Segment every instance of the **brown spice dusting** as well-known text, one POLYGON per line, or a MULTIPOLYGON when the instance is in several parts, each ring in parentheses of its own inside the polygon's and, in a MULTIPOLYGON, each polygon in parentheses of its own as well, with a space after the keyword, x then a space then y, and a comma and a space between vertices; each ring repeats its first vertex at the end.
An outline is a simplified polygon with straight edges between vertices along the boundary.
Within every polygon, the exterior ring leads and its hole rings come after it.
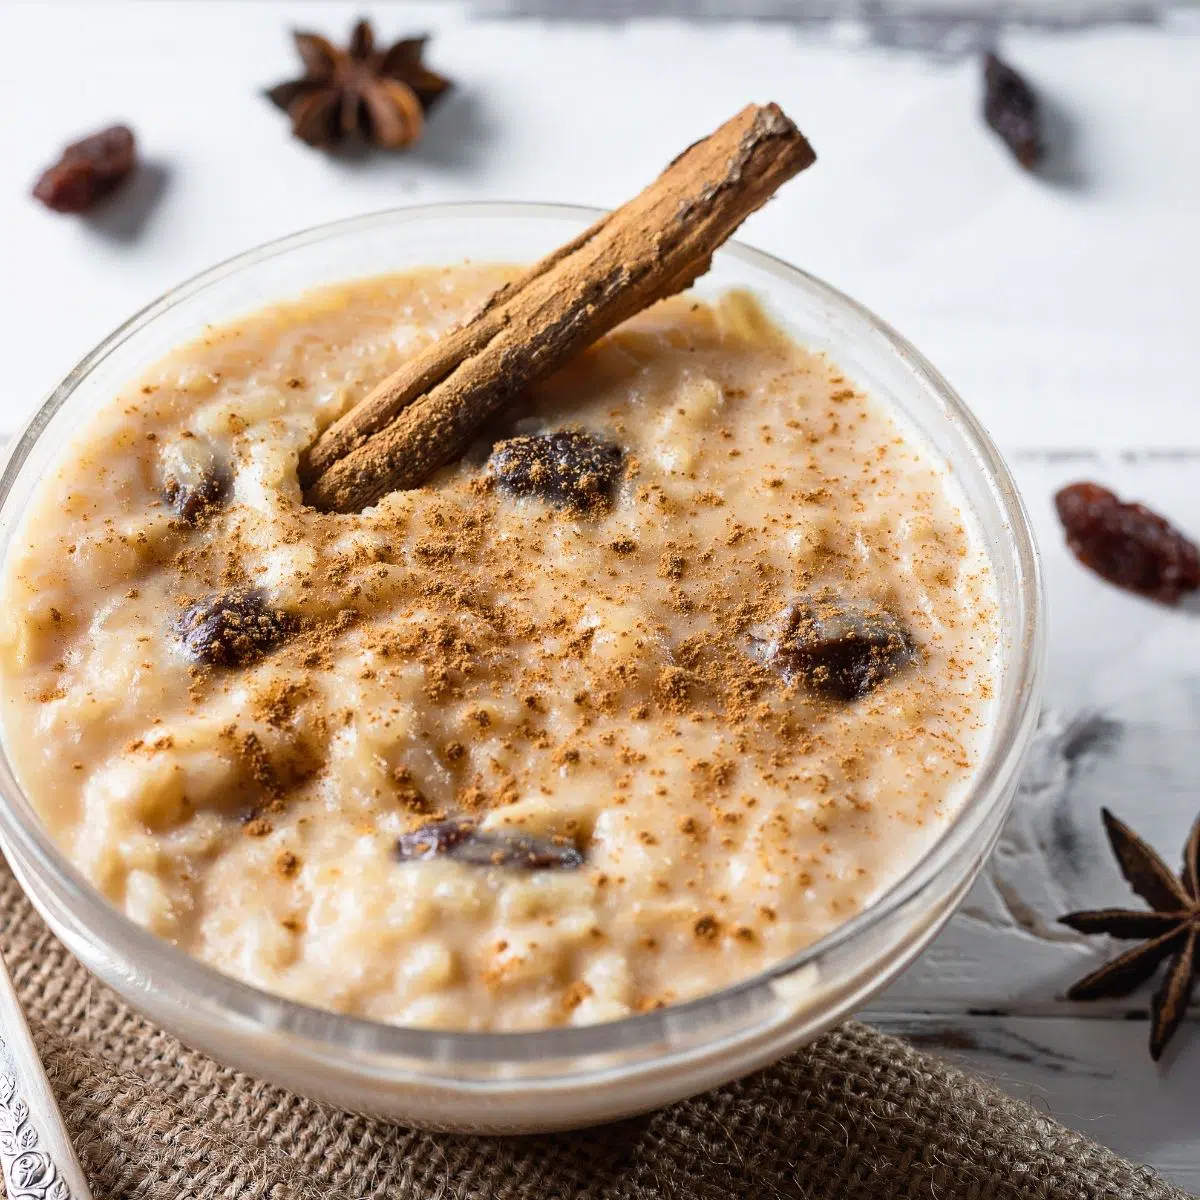
POLYGON ((277 728, 282 728, 291 723, 305 702, 313 697, 313 689, 307 682, 290 679, 271 679, 265 690, 255 695, 251 708, 258 718, 277 728))
POLYGON ((257 734, 253 731, 241 732, 235 724, 222 731, 223 736, 231 743, 246 773, 262 795, 275 801, 283 795, 284 790, 270 758, 257 734))
POLYGON ((655 692, 660 704, 669 712, 682 713, 687 711, 696 681, 695 677, 679 667, 669 665, 662 668, 656 682, 655 692))
POLYGON ((477 784, 473 784, 459 790, 456 794, 455 799, 457 807, 467 812, 477 813, 486 809, 489 805, 489 793, 477 784))
POLYGON ((583 980, 575 980, 564 990, 561 1003, 564 1011, 569 1013, 573 1011, 588 998, 594 994, 594 989, 583 980))
POLYGON ((664 553, 660 559, 659 574, 664 578, 677 580, 682 578, 686 567, 686 559, 681 555, 673 551, 664 553))
POLYGON ((421 790, 415 783, 411 771, 406 767, 400 766, 394 769, 392 777, 396 785, 396 797, 400 806, 413 813, 422 814, 429 812, 431 807, 429 801, 421 790))
POLYGON ((283 850, 276 856, 275 865, 277 872, 285 879, 292 879, 298 874, 301 865, 300 860, 296 854, 287 850, 283 850))

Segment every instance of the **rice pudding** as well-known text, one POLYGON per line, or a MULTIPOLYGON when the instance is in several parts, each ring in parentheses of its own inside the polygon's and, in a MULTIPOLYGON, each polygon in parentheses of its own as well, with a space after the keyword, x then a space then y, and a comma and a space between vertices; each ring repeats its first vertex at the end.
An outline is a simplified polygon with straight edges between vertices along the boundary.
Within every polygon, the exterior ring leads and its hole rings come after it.
POLYGON ((472 312, 512 271, 468 266, 409 273, 323 290, 214 331, 169 356, 91 419, 38 488, 4 569, 5 619, 0 659, 6 744, 25 788, 60 845, 100 891, 133 920, 224 971, 289 998, 398 1024, 463 1029, 522 1029, 608 1020, 716 990, 789 956, 850 918, 907 870, 954 814, 979 757, 998 674, 997 607, 988 559, 940 461, 825 359, 787 341, 745 293, 708 305, 680 296, 632 319, 547 382, 425 487, 392 494, 363 514, 322 514, 303 504, 296 464, 313 438, 414 351, 472 312))

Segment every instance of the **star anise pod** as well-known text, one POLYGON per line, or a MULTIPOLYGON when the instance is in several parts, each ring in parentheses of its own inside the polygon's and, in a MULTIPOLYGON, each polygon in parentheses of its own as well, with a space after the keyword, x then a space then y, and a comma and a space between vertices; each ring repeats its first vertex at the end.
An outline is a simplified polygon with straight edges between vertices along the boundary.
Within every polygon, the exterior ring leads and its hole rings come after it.
POLYGON ((1194 823, 1185 845, 1181 875, 1177 876, 1147 843, 1105 808, 1103 818, 1109 841, 1122 873, 1136 894, 1151 904, 1151 910, 1108 909, 1074 912, 1059 918, 1060 922, 1085 934, 1103 934, 1122 939, 1136 939, 1140 943, 1073 985, 1065 995, 1072 1001, 1126 996, 1151 977, 1164 959, 1170 958, 1168 970, 1152 1000, 1150 1054, 1157 1062, 1184 1017, 1193 991, 1197 939, 1200 934, 1200 816, 1194 823))
POLYGON ((347 49, 339 49, 320 34, 298 31, 292 33, 306 73, 300 78, 277 85, 266 92, 267 97, 290 116, 294 135, 314 147, 328 149, 355 136, 387 149, 403 148, 416 142, 423 132, 424 115, 453 84, 421 63, 427 37, 413 37, 400 40, 385 51, 377 50, 371 23, 362 19, 355 24, 347 49))

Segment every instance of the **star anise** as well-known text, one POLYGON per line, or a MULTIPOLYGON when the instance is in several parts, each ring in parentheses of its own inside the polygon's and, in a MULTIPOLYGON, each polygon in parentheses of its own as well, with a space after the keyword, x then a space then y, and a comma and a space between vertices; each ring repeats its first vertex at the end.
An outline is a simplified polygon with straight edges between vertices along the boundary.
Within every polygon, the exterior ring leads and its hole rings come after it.
POLYGON ((320 34, 298 31, 292 33, 306 73, 300 78, 277 85, 266 92, 267 97, 290 116, 294 135, 314 147, 327 149, 356 136, 387 149, 403 148, 416 142, 423 132, 424 115, 453 84, 421 63, 427 37, 410 37, 397 42, 385 51, 377 50, 370 22, 361 20, 355 25, 347 49, 339 49, 320 34))
POLYGON ((1105 808, 1103 818, 1109 841, 1122 873, 1132 889, 1152 906, 1150 911, 1115 908, 1075 912, 1059 918, 1060 922, 1085 934, 1103 934, 1122 939, 1137 939, 1139 944, 1074 984, 1065 994, 1072 1001, 1126 996, 1151 977, 1164 959, 1170 958, 1169 968, 1152 1001, 1150 1054, 1157 1061, 1184 1017, 1193 991, 1197 939, 1200 934, 1200 816, 1194 823, 1184 847, 1182 873, 1178 877, 1146 842, 1105 808))

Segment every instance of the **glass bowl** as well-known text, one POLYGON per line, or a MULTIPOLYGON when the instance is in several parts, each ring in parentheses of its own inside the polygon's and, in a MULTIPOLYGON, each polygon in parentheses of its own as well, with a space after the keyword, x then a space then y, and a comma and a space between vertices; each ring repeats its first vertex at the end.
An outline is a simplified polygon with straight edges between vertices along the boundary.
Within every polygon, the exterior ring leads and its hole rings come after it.
MULTIPOLYGON (((426 1128, 510 1132, 574 1128, 630 1115, 694 1094, 764 1066, 840 1021, 901 972, 946 922, 985 860, 1003 824, 1037 716, 1044 625, 1038 562, 1028 521, 1010 474, 983 429, 932 366, 886 323, 828 285, 762 252, 730 243, 695 287, 700 296, 749 287, 797 341, 826 350, 850 378, 891 407, 945 463, 991 557, 999 594, 1002 670, 994 723, 960 813, 919 861, 871 906, 816 944, 736 986, 679 1005, 605 1024, 516 1033, 458 1033, 388 1026, 294 1003, 219 973, 134 924, 99 895, 57 849, 15 778, 6 750, 0 748, 0 842, 21 885, 54 932, 91 971, 149 1019, 219 1061, 316 1099, 426 1128)), ((572 237, 601 214, 586 208, 524 204, 455 204, 396 210, 326 225, 245 253, 183 284, 122 325, 71 371, 14 441, 0 479, 0 554, 5 556, 36 483, 81 422, 147 366, 203 329, 320 285, 427 264, 534 260, 572 237)))

